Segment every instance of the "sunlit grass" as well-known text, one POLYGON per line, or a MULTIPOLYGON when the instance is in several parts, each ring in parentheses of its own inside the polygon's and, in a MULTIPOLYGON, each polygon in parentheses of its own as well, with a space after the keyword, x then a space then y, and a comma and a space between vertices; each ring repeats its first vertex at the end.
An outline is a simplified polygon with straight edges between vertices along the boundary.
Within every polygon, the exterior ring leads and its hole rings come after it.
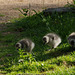
POLYGON ((38 14, 37 14, 30 17, 26 17, 22 19, 16 20, 18 21, 13 21, 13 24, 9 26, 8 27, 7 31, 4 32, 11 32, 8 34, 4 34, 6 35, 0 34, 1 47, 0 48, 0 67, 2 74, 3 72, 3 71, 8 75, 14 75, 18 74, 31 73, 36 74, 34 73, 40 74, 44 74, 42 73, 46 74, 46 73, 50 75, 72 75, 70 74, 74 75, 75 73, 75 50, 73 50, 67 42, 67 38, 70 33, 75 31, 75 14, 73 13, 67 13, 59 15, 58 14, 54 14, 50 16, 44 17, 42 13, 38 14), (20 53, 16 50, 15 46, 16 42, 21 39, 25 37, 27 37, 29 38, 33 41, 35 42, 35 48, 33 50, 33 55, 32 53, 29 57, 29 55, 24 55, 21 57, 19 56, 23 53, 19 54, 20 53), (54 32, 58 34, 62 39, 62 43, 55 49, 50 50, 52 51, 47 51, 49 48, 49 46, 45 45, 43 45, 42 38, 46 33, 50 33, 48 32, 54 32), (24 62, 20 63, 17 61, 21 58, 24 59, 24 62))

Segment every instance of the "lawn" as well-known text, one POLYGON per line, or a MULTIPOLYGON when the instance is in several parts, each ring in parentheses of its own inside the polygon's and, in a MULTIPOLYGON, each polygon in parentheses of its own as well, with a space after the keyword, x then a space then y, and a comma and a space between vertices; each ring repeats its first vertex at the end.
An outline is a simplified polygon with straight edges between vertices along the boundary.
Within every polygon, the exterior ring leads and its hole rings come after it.
POLYGON ((45 17, 42 13, 38 13, 32 16, 26 17, 20 19, 14 20, 13 19, 12 24, 8 25, 6 30, 0 32, 0 42, 1 40, 0 47, 0 73, 3 74, 11 75, 22 74, 40 74, 57 75, 75 75, 75 50, 71 48, 67 41, 67 38, 70 33, 75 32, 75 15, 74 13, 70 13, 60 14, 60 15, 57 13, 50 16, 45 17), (30 38, 34 43, 35 41, 35 47, 32 54, 24 55, 23 55, 22 51, 17 51, 15 47, 16 42, 25 37, 30 38), (46 45, 43 45, 42 38, 45 34, 49 33, 52 32, 53 32, 57 34, 62 38, 62 42, 57 48, 53 49, 50 51, 47 50, 50 49, 50 47, 46 45), (20 59, 24 59, 24 61, 20 63, 17 61, 20 59))

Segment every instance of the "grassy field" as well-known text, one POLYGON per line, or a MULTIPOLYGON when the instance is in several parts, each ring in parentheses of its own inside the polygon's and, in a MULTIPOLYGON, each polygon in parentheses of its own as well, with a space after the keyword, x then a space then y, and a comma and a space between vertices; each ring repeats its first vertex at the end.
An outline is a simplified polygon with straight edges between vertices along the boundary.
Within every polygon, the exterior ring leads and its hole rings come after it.
POLYGON ((57 13, 50 16, 44 17, 42 13, 39 13, 29 17, 25 17, 21 19, 14 20, 11 22, 13 23, 8 25, 6 30, 0 32, 0 42, 1 40, 0 47, 0 73, 3 74, 11 75, 22 74, 40 74, 57 75, 75 75, 75 50, 71 48, 67 41, 67 39, 68 35, 72 32, 75 32, 75 14, 73 13, 67 13, 59 15, 57 13), (16 42, 21 39, 26 37, 30 38, 34 43, 35 41, 35 48, 33 50, 33 54, 25 55, 24 56, 22 51, 17 51, 15 47, 16 42), (46 45, 43 45, 42 38, 45 34, 49 33, 52 32, 59 34, 62 39, 62 43, 55 49, 53 49, 50 51, 47 50, 51 48, 50 47, 46 45), (18 60, 20 59, 24 59, 24 62, 19 63, 18 60))

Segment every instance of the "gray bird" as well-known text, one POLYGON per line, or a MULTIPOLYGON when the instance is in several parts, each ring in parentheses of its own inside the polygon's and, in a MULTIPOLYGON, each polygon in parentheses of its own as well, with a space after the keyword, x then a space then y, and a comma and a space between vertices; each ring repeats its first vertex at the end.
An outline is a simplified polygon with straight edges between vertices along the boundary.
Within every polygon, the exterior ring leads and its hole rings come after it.
POLYGON ((75 32, 72 32, 68 37, 67 39, 69 44, 74 48, 75 46, 75 32))
POLYGON ((53 33, 49 33, 44 36, 43 37, 43 43, 48 45, 52 48, 50 50, 57 47, 61 42, 61 39, 57 34, 53 33))
POLYGON ((23 39, 22 39, 16 43, 16 49, 19 49, 17 50, 22 49, 26 51, 24 52, 28 52, 31 53, 35 45, 34 42, 33 42, 29 39, 25 38, 23 39))

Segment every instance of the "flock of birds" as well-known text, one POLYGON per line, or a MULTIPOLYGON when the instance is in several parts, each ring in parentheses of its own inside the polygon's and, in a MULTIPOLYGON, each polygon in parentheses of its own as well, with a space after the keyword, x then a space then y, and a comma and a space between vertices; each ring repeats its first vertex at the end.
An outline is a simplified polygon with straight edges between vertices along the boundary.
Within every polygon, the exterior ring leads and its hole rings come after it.
MULTIPOLYGON (((50 50, 57 47, 62 41, 60 37, 61 36, 59 36, 55 33, 50 33, 46 34, 44 37, 43 35, 43 39, 42 39, 44 44, 46 44, 50 46, 52 48, 50 50)), ((27 52, 31 53, 34 47, 35 47, 35 43, 31 40, 27 38, 23 38, 25 39, 22 39, 16 43, 16 48, 17 50, 22 49, 26 51, 27 52)), ((75 32, 72 32, 68 37, 67 39, 69 44, 74 48, 75 46, 75 32)))

